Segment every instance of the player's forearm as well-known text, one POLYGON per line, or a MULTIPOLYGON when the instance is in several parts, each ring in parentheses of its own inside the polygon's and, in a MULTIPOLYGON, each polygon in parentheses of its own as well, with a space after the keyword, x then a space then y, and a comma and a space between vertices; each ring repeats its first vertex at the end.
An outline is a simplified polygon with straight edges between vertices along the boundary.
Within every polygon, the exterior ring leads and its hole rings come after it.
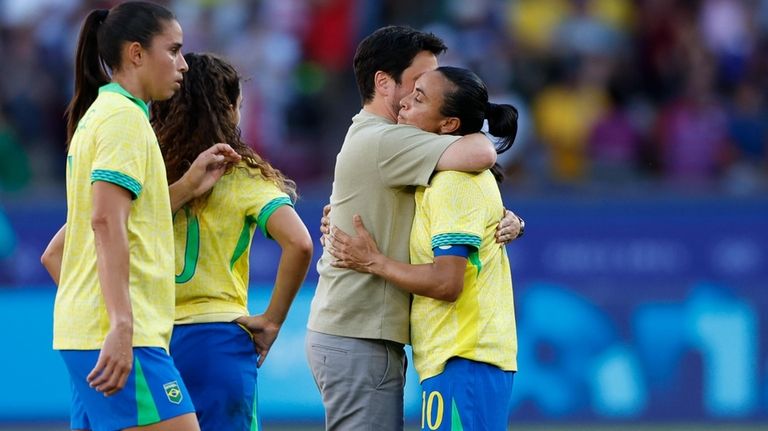
POLYGON ((311 238, 307 237, 291 243, 283 247, 282 253, 278 268, 275 284, 268 307, 264 314, 266 318, 275 323, 282 324, 295 297, 305 278, 311 262, 312 252, 311 238))
POLYGON ((457 277, 454 271, 448 271, 443 267, 435 263, 413 265, 400 262, 392 259, 382 254, 378 254, 373 259, 368 271, 393 283, 402 289, 413 294, 451 302, 456 300, 463 287, 463 277, 457 277))
POLYGON ((129 291, 129 251, 126 225, 123 221, 115 217, 99 216, 94 216, 92 220, 92 226, 94 233, 96 251, 98 275, 103 297, 112 328, 133 329, 132 309, 129 291))
POLYGON ((66 224, 65 223, 53 237, 46 248, 41 257, 41 262, 57 286, 59 284, 61 267, 63 256, 63 251, 64 245, 66 224))
POLYGON ((169 191, 172 213, 174 213, 184 205, 195 197, 194 193, 194 189, 185 176, 181 178, 169 186, 169 191))

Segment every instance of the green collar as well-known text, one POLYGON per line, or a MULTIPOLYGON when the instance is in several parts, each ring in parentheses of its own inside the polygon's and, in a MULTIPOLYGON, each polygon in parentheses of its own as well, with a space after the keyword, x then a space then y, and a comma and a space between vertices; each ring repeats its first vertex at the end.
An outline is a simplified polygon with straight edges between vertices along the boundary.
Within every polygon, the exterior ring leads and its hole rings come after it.
POLYGON ((142 100, 133 96, 127 91, 119 84, 114 82, 101 86, 99 89, 99 94, 103 91, 117 93, 122 95, 126 97, 130 100, 135 104, 140 107, 147 117, 149 119, 149 109, 147 104, 142 100))

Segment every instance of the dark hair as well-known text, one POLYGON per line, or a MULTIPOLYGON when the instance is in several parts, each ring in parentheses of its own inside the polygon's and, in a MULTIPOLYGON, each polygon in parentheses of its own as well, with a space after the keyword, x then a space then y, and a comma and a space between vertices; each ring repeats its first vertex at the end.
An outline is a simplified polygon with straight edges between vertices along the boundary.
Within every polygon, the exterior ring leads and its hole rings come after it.
POLYGON ((406 26, 388 26, 379 29, 361 41, 357 48, 353 61, 354 71, 362 104, 366 104, 372 100, 374 95, 374 79, 376 71, 382 71, 390 75, 396 83, 400 84, 403 71, 409 67, 417 54, 423 51, 427 51, 437 55, 441 54, 447 49, 443 41, 432 33, 425 33, 406 26))
MULTIPOLYGON (((452 67, 439 67, 436 71, 440 73, 452 84, 452 88, 445 93, 440 112, 443 116, 460 118, 460 128, 454 133, 464 135, 481 131, 484 121, 488 121, 490 135, 501 138, 496 145, 496 151, 498 155, 511 148, 517 133, 518 110, 510 104, 496 104, 488 102, 488 93, 487 88, 481 79, 474 73, 467 69, 452 67)), ((503 178, 500 167, 497 163, 491 170, 499 183, 503 178)))
POLYGON ((155 130, 164 159, 169 183, 173 183, 182 177, 199 154, 218 142, 227 143, 239 154, 250 168, 258 169, 263 178, 274 183, 296 201, 296 184, 264 160, 242 141, 240 130, 232 119, 233 111, 240 93, 241 77, 232 65, 212 54, 187 53, 184 57, 189 66, 179 91, 169 100, 152 102, 151 111, 151 122, 155 130))
POLYGON ((175 19, 174 15, 164 7, 149 2, 125 2, 111 9, 92 10, 85 19, 80 32, 75 63, 75 79, 74 94, 65 112, 67 120, 67 146, 75 131, 77 124, 98 95, 99 87, 110 82, 109 71, 119 69, 121 61, 121 50, 125 42, 138 42, 144 47, 149 47, 154 36, 162 32, 164 23, 175 19))

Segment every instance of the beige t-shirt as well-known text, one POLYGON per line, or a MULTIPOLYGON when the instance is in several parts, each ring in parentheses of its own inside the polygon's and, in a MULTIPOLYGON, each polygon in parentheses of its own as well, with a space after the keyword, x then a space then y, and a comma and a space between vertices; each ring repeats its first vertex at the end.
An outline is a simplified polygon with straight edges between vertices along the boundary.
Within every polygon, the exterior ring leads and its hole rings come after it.
MULTIPOLYGON (((334 182, 331 197, 331 224, 353 235, 352 216, 358 213, 383 254, 402 262, 409 262, 409 240, 415 209, 415 186, 426 186, 442 154, 459 136, 439 135, 422 131, 416 127, 393 124, 384 118, 362 110, 353 119, 336 162, 334 182)), ((308 324, 309 330, 334 335, 361 338, 390 340, 405 344, 409 342, 410 295, 383 279, 372 275, 333 267, 329 264, 334 258, 325 250, 317 265, 320 278, 312 304, 308 324)))

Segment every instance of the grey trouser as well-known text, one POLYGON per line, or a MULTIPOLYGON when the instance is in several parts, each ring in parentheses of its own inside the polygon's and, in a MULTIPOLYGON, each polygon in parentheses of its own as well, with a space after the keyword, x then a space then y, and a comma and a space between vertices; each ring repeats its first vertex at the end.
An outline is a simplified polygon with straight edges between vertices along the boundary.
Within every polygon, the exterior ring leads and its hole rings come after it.
POLYGON ((365 431, 374 430, 403 431, 403 390, 405 382, 406 359, 403 345, 392 341, 353 338, 330 335, 307 330, 306 349, 308 361, 316 383, 321 393, 325 410, 326 431, 365 431))

